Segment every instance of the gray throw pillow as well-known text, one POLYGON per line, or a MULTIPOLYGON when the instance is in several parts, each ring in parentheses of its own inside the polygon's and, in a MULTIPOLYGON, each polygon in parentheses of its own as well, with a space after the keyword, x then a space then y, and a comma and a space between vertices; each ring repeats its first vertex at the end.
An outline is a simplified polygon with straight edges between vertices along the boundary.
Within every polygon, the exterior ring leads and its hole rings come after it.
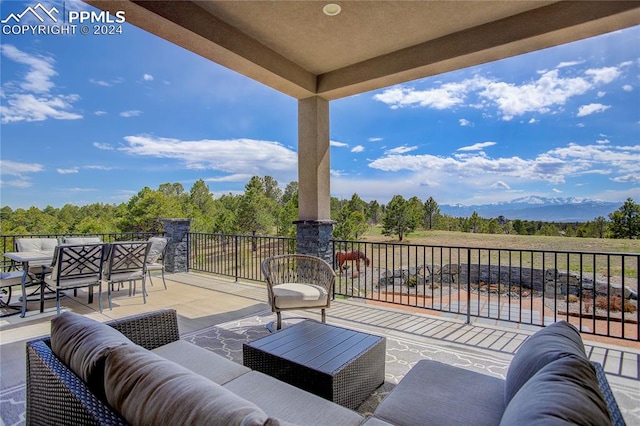
POLYGON ((551 362, 563 357, 573 355, 587 360, 582 340, 577 328, 565 321, 560 321, 546 327, 527 339, 518 350, 513 359, 507 372, 505 384, 505 407, 509 404, 511 399, 529 379, 535 375, 539 370, 551 362))
POLYGON ((116 349, 108 355, 105 365, 105 380, 104 384, 108 403, 132 425, 267 425, 279 425, 278 419, 271 419, 257 406, 215 383, 150 351, 138 346, 124 346, 116 349))
POLYGON ((108 325, 72 312, 65 312, 51 320, 51 346, 53 353, 65 363, 75 374, 81 378, 98 397, 104 397, 103 380, 104 360, 110 351, 116 347, 133 343, 124 335, 108 325))
POLYGON ((548 364, 523 385, 506 408, 500 423, 501 426, 542 425, 594 425, 603 426, 612 424, 606 404, 599 388, 595 371, 592 365, 581 357, 571 355, 559 359, 548 364))

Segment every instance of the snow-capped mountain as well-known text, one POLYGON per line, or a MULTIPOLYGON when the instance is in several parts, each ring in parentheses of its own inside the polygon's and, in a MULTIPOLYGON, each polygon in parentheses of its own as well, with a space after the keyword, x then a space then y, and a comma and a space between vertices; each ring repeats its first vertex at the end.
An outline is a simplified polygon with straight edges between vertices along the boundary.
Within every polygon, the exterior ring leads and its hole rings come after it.
POLYGON ((439 205, 442 214, 446 214, 456 217, 469 217, 475 210, 482 218, 496 218, 503 215, 506 219, 536 220, 550 222, 582 222, 591 221, 600 215, 608 220, 608 215, 621 207, 623 203, 609 202, 572 197, 564 198, 548 198, 536 196, 517 198, 508 202, 480 205, 439 205))

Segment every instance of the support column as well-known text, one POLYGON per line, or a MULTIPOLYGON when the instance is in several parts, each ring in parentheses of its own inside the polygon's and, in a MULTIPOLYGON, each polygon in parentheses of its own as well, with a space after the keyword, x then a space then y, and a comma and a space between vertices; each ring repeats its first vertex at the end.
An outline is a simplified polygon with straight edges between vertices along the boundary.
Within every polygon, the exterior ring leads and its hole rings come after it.
POLYGON ((298 101, 298 182, 299 220, 295 222, 297 226, 297 253, 316 255, 330 262, 333 250, 330 244, 333 224, 330 214, 330 168, 329 101, 320 97, 312 97, 298 101))
POLYGON ((188 272, 189 262, 189 258, 188 235, 190 231, 190 227, 191 219, 166 219, 164 218, 160 220, 164 228, 165 234, 169 239, 168 245, 164 259, 165 271, 174 273, 183 272, 188 272))

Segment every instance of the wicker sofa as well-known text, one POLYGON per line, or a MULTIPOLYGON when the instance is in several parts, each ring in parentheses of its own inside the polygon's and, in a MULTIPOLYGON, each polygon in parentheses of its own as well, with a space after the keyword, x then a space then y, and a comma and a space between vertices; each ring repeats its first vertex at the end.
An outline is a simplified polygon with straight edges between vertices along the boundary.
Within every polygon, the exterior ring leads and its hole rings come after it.
POLYGON ((348 409, 240 365, 221 356, 180 339, 175 310, 161 310, 103 324, 76 314, 66 313, 52 319, 52 336, 27 342, 27 395, 26 424, 31 425, 110 425, 143 424, 153 425, 236 424, 365 425, 516 425, 537 423, 611 424, 624 425, 623 419, 600 366, 587 361, 580 335, 572 325, 560 322, 547 327, 528 339, 521 347, 512 362, 505 380, 432 361, 419 361, 368 418, 348 409))
POLYGON ((31 425, 121 425, 129 424, 172 425, 215 424, 272 425, 288 424, 321 425, 325 424, 360 425, 365 419, 360 414, 229 360, 221 356, 179 339, 176 310, 161 310, 107 323, 111 327, 85 317, 67 312, 53 319, 51 336, 27 342, 26 424, 31 425))

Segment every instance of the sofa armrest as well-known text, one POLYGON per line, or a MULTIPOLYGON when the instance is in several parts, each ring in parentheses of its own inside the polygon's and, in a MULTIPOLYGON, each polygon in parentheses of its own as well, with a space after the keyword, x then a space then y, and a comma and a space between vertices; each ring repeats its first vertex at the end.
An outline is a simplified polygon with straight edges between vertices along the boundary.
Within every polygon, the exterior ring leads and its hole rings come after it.
MULTIPOLYGON (((26 346, 27 364, 27 403, 26 416, 27 424, 76 425, 126 425, 125 421, 105 403, 94 395, 84 382, 67 367, 51 350, 50 336, 27 342, 26 346)), ((141 314, 105 323, 122 333, 133 342, 149 350, 179 340, 179 335, 176 310, 168 309, 141 314)))
POLYGON ((127 425, 126 421, 106 404, 94 396, 83 381, 66 367, 52 352, 46 338, 27 342, 26 347, 27 356, 26 399, 26 425, 127 425))
POLYGON ((180 339, 177 320, 177 312, 172 309, 155 311, 108 322, 107 324, 119 331, 136 344, 150 350, 178 340, 180 339))
POLYGON ((607 406, 612 422, 613 426, 622 426, 626 425, 609 384, 603 368, 601 364, 592 360, 591 363, 594 367, 596 372, 599 387, 607 406))

